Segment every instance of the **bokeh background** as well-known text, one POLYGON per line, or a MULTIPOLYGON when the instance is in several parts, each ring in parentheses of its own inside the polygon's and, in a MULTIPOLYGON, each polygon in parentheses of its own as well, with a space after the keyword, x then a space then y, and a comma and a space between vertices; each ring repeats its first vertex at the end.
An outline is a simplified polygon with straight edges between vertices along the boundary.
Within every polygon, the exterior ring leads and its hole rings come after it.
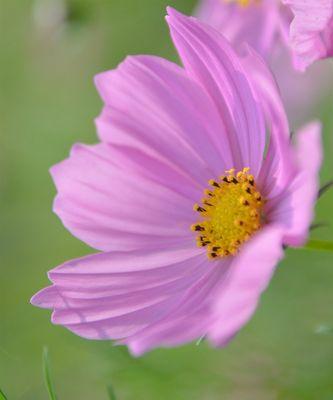
MULTIPOLYGON (((0 7, 1 134, 0 139, 0 273, 0 387, 9 399, 36 400, 48 399, 42 376, 42 347, 48 345, 52 364, 52 373, 59 399, 107 399, 106 387, 111 384, 118 400, 213 400, 217 399, 236 400, 296 400, 333 400, 333 253, 305 250, 288 250, 252 321, 226 349, 214 350, 204 343, 170 350, 157 350, 139 359, 132 359, 124 348, 113 347, 112 343, 87 341, 75 336, 61 327, 51 325, 48 311, 32 307, 28 302, 32 294, 47 284, 46 271, 66 260, 94 252, 69 234, 50 210, 55 191, 48 171, 49 167, 67 156, 73 142, 94 143, 96 138, 93 120, 100 110, 101 104, 92 81, 95 73, 115 67, 127 54, 151 53, 177 60, 164 21, 165 7, 168 3, 189 14, 195 5, 195 0, 89 0, 1 0, 0 7)), ((324 122, 325 161, 321 177, 323 183, 333 176, 333 94, 323 100, 315 112, 324 122)), ((316 221, 325 222, 330 226, 313 231, 311 237, 333 240, 333 190, 318 202, 316 221)), ((332 79, 326 83, 333 88, 333 65, 332 79)))

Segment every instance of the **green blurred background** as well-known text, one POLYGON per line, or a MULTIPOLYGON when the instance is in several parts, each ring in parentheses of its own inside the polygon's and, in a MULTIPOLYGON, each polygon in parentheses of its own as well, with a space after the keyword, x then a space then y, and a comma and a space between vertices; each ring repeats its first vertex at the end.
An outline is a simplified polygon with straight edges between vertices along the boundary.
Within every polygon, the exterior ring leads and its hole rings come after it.
MULTIPOLYGON (((191 0, 166 1, 162 0, 96 0, 58 1, 1 0, 0 5, 1 82, 0 191, 1 234, 0 319, 0 387, 10 399, 38 400, 47 398, 42 376, 42 347, 48 345, 52 363, 52 373, 59 399, 107 399, 106 385, 113 385, 118 400, 141 399, 145 400, 222 399, 243 400, 308 399, 333 400, 333 255, 329 253, 306 250, 288 250, 253 320, 226 349, 212 350, 204 343, 171 350, 157 350, 139 359, 132 359, 124 348, 113 347, 111 343, 87 341, 75 336, 61 327, 50 325, 49 312, 32 307, 28 302, 32 294, 47 284, 46 271, 66 260, 93 252, 69 234, 50 210, 55 191, 48 172, 50 166, 66 157, 72 144, 79 141, 89 143, 96 141, 93 119, 101 110, 101 102, 94 88, 92 78, 97 72, 114 67, 128 54, 151 53, 177 60, 164 22, 165 6, 170 4, 189 14, 196 2, 191 0)), ((322 183, 333 176, 333 120, 332 95, 323 102, 316 114, 324 121, 326 159, 322 172, 322 183)), ((331 226, 313 231, 312 237, 333 240, 333 190, 321 199, 317 208, 317 221, 326 222, 331 226)))

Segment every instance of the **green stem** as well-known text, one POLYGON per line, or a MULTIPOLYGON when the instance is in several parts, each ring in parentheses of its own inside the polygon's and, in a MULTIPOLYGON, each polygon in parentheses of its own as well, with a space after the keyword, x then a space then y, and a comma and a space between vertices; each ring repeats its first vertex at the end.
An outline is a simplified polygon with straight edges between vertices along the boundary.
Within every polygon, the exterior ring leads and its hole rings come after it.
POLYGON ((313 250, 317 250, 328 251, 333 252, 333 242, 321 240, 312 239, 311 241, 310 239, 304 247, 304 249, 313 250))

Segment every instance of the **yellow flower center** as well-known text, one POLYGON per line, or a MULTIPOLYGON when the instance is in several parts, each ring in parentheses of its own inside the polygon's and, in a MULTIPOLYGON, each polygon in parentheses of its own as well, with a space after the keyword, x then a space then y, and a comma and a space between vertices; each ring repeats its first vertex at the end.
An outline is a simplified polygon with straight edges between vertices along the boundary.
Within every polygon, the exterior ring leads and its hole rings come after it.
POLYGON ((235 3, 242 7, 246 7, 252 4, 256 4, 260 3, 261 0, 222 0, 226 3, 235 3))
POLYGON ((209 183, 212 188, 204 191, 205 196, 202 200, 202 205, 194 204, 194 210, 200 213, 201 220, 191 226, 191 229, 197 233, 197 245, 200 247, 207 247, 207 252, 208 258, 213 259, 236 254, 242 244, 250 239, 251 235, 257 231, 261 226, 263 217, 262 212, 264 201, 256 186, 253 175, 249 174, 249 168, 245 168, 236 174, 234 169, 226 171, 226 175, 222 176, 218 181, 210 180, 209 183))

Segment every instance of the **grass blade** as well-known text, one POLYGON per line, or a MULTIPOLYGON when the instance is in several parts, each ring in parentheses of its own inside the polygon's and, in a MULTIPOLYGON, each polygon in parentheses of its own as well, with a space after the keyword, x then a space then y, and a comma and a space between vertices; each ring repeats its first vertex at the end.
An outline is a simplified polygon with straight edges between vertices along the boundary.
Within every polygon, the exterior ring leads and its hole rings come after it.
POLYGON ((107 392, 108 394, 109 400, 116 400, 116 396, 112 385, 109 385, 107 388, 107 392))
POLYGON ((0 388, 0 400, 7 400, 7 397, 5 395, 1 390, 0 388))
POLYGON ((54 388, 50 373, 50 365, 49 361, 48 348, 44 346, 43 353, 43 372, 45 384, 49 395, 49 399, 52 400, 57 400, 57 397, 54 388))
POLYGON ((315 250, 328 251, 333 252, 333 242, 321 240, 309 240, 305 246, 303 247, 306 249, 315 250))

